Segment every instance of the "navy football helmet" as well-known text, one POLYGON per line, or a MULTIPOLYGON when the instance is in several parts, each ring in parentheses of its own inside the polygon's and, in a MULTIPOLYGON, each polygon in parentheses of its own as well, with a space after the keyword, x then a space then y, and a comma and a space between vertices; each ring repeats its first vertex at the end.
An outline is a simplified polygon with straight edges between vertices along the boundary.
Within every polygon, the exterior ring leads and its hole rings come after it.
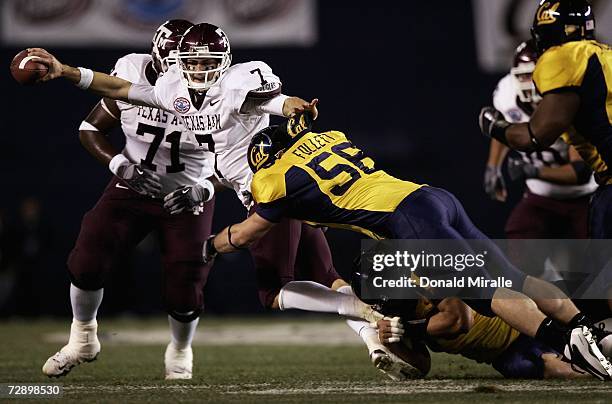
POLYGON ((304 134, 310 132, 313 122, 312 115, 309 110, 298 114, 288 119, 286 124, 270 126, 263 129, 253 136, 250 143, 248 151, 248 160, 250 168, 254 173, 263 168, 269 167, 280 157, 281 153, 304 134))
POLYGON ((286 148, 288 137, 285 130, 279 125, 273 125, 263 129, 253 136, 250 143, 248 151, 248 162, 251 169, 254 173, 261 169, 269 167, 280 157, 280 152, 286 148))
POLYGON ((577 41, 585 39, 594 39, 595 25, 595 16, 591 5, 588 0, 541 0, 537 9, 532 26, 531 33, 536 45, 538 52, 542 53, 550 47, 557 46, 570 41, 577 41))

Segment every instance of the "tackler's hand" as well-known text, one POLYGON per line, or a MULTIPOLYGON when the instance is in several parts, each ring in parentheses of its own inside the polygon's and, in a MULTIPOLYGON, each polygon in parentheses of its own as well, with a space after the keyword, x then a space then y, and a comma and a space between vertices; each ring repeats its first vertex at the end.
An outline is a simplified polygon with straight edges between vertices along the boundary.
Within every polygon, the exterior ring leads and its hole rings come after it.
POLYGON ((392 317, 394 318, 385 317, 385 318, 377 322, 378 334, 379 340, 384 344, 394 343, 400 341, 404 335, 404 328, 402 323, 400 317, 392 317))

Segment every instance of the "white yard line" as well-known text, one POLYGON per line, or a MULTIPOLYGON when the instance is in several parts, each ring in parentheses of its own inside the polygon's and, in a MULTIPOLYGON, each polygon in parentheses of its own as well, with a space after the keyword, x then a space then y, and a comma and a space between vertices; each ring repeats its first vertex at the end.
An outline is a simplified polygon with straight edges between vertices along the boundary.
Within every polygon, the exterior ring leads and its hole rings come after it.
MULTIPOLYGON (((216 346, 223 345, 316 345, 334 346, 363 345, 362 340, 341 320, 336 321, 316 322, 310 321, 302 323, 266 322, 259 324, 238 325, 235 323, 207 328, 205 323, 200 326, 194 340, 194 345, 216 346)), ((168 329, 158 329, 144 330, 132 329, 105 329, 102 323, 99 329, 99 337, 103 343, 133 344, 140 345, 166 345, 170 335, 168 329)), ((43 336, 45 342, 60 343, 66 342, 69 334, 65 333, 50 333, 43 336)))
POLYGON ((228 394, 273 395, 322 394, 353 394, 357 395, 370 394, 380 394, 401 395, 405 394, 448 393, 474 392, 480 388, 492 389, 492 393, 531 392, 540 392, 545 391, 569 393, 612 393, 612 387, 605 384, 566 384, 542 381, 502 382, 498 383, 483 381, 462 381, 437 379, 439 380, 419 380, 402 383, 357 384, 350 382, 327 382, 318 384, 313 383, 301 388, 292 388, 274 387, 269 383, 238 385, 218 385, 213 387, 209 385, 181 385, 163 384, 141 385, 123 385, 119 386, 105 385, 67 385, 63 388, 68 392, 88 391, 97 392, 150 391, 158 390, 189 391, 214 390, 221 393, 228 394))

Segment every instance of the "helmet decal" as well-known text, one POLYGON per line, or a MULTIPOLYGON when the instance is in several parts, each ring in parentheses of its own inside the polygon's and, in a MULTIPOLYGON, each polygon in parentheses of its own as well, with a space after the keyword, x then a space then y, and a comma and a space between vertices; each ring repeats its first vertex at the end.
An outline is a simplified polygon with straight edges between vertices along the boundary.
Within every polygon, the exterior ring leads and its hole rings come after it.
POLYGON ((551 24, 557 21, 559 14, 557 11, 560 5, 559 1, 551 5, 552 3, 547 1, 540 5, 536 13, 536 19, 538 25, 551 24))
POLYGON ((266 144, 263 139, 258 143, 252 145, 249 154, 249 164, 256 169, 254 171, 259 170, 268 160, 270 156, 268 151, 271 142, 266 144))

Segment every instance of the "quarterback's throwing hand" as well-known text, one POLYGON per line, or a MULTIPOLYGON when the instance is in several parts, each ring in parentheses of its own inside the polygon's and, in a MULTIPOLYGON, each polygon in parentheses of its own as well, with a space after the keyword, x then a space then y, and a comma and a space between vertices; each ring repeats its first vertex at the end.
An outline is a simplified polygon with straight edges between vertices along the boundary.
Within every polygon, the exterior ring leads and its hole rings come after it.
POLYGON ((62 73, 62 64, 51 54, 43 48, 28 48, 28 56, 34 56, 40 59, 35 61, 42 63, 48 67, 48 72, 46 75, 39 79, 40 82, 44 82, 60 77, 62 73))

